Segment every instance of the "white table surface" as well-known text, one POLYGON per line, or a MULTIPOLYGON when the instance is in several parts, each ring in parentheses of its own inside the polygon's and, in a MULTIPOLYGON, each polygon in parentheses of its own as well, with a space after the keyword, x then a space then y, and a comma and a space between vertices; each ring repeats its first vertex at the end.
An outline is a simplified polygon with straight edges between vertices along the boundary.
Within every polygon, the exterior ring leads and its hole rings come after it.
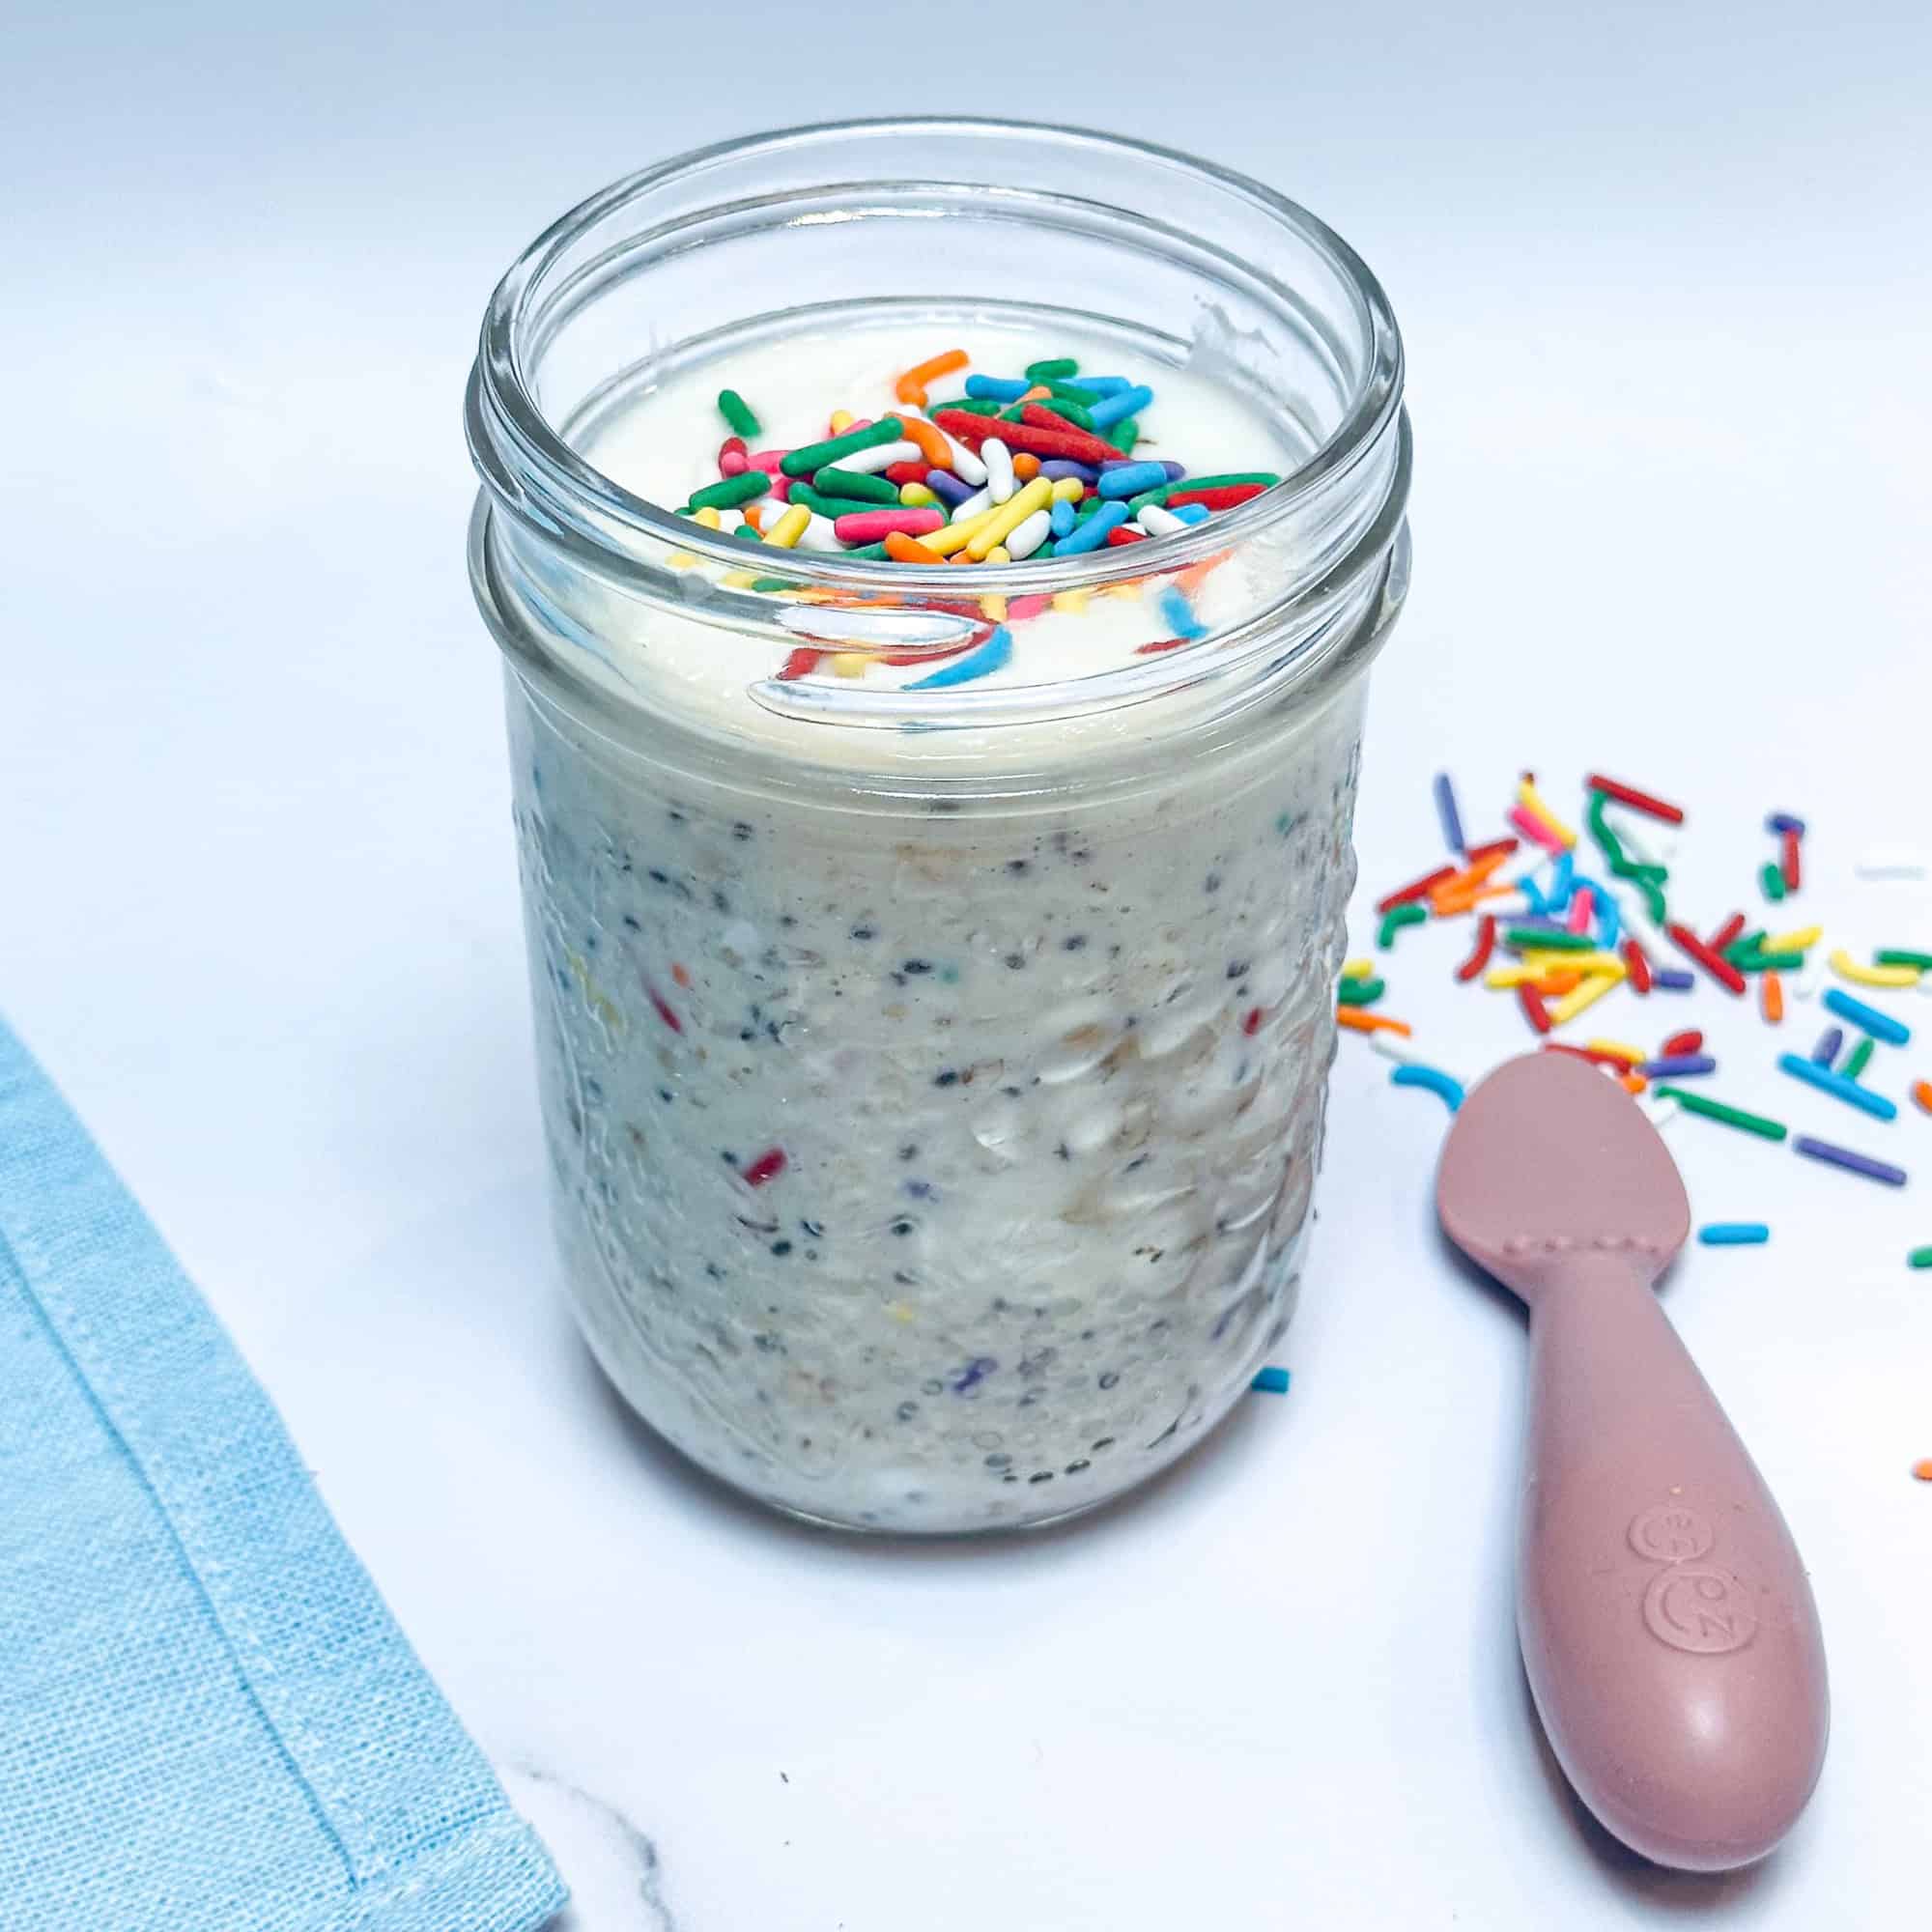
MULTIPOLYGON (((975 48, 928 9, 781 10, 338 6, 275 27, 258 8, 71 9, 10 31, 6 458, 0 461, 0 997, 232 1327, 398 1615, 579 1886, 573 1932, 672 1924, 682 1932, 1149 1932, 1157 1927, 1901 1927, 1924 1923, 1932 1723, 1932 1492, 1908 1468, 1932 1451, 1932 1283, 1903 1254, 1932 1236, 1932 1120, 1868 1131, 1773 1073, 1774 1036, 1709 991, 1667 1010, 1712 1023, 1729 1092, 1905 1161, 1914 1184, 1895 1195, 1693 1122, 1670 1129, 1700 1216, 1771 1219, 1769 1250, 1689 1254, 1666 1303, 1757 1455, 1809 1561, 1831 1648, 1835 1723, 1824 1784, 1786 1849, 1753 1873, 1702 1881, 1646 1869, 1579 1819, 1538 1738, 1514 1648, 1507 1578, 1523 1335, 1520 1315, 1446 1263, 1426 1206, 1443 1110, 1346 1041, 1289 1399, 1250 1401, 1213 1445, 1133 1504, 1055 1534, 970 1548, 848 1543, 776 1522, 690 1475, 624 1417, 572 1335, 548 1245, 494 655, 468 602, 459 389, 490 282, 540 224, 608 178, 702 138, 852 107, 974 105, 975 48)), ((1928 744, 1927 33, 1922 9, 1612 8, 1553 27, 1536 10, 1384 7, 1347 24, 1262 9, 1221 22, 1123 0, 1058 51, 1009 20, 985 48, 1000 105, 1171 139, 1268 178, 1335 221, 1380 271, 1406 330, 1418 453, 1414 598, 1376 678, 1358 842, 1377 889, 1435 862, 1428 776, 1447 761, 1475 818, 1531 763, 1565 806, 1598 761, 1689 802, 1683 901, 1716 919, 1745 897, 1770 807, 1809 815, 1810 907, 1865 941, 1932 938, 1924 888, 1858 886, 1852 857, 1887 833, 1932 841, 1928 744)), ((1451 1065, 1473 1070, 1522 1041, 1507 1005, 1450 983, 1455 935, 1404 935, 1391 998, 1451 1065)), ((1604 1033, 1657 1033, 1627 993, 1601 1009, 1604 1033)))

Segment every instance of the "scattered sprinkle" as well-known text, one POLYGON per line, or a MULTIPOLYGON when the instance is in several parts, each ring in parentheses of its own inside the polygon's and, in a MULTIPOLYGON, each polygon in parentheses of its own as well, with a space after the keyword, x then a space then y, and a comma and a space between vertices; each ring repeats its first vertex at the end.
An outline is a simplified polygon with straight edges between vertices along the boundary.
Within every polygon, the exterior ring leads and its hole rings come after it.
POLYGON ((1465 1094, 1463 1084, 1447 1073, 1424 1064, 1409 1063, 1395 1066, 1391 1072, 1391 1084, 1398 1086, 1412 1086, 1424 1088, 1439 1095, 1452 1113, 1459 1110, 1465 1094))
POLYGON ((1855 1151, 1807 1136, 1799 1136, 1793 1142, 1794 1151, 1806 1157, 1833 1165, 1892 1186, 1903 1186, 1909 1178, 1903 1169, 1869 1158, 1855 1151))
POLYGON ((1291 1379, 1290 1372, 1284 1367, 1269 1366, 1264 1368, 1257 1373, 1250 1384, 1251 1392, 1283 1395, 1289 1392, 1291 1379))
POLYGON ((1769 1225, 1759 1222, 1708 1223, 1698 1230, 1698 1238, 1701 1244, 1708 1246, 1762 1245, 1770 1240, 1769 1225))

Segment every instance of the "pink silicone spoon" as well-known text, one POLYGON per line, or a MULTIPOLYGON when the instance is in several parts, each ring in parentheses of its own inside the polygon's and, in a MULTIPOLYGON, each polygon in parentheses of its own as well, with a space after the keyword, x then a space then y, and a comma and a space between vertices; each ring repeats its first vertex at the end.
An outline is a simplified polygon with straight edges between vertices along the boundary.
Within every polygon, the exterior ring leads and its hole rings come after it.
POLYGON ((1546 1731, 1566 1776, 1604 1827, 1659 1864, 1692 1870, 1726 1870, 1768 1854, 1799 1816, 1820 1774, 1828 1728, 1826 1667, 1814 1603, 1793 1541, 1768 1490, 1651 1291, 1690 1230, 1687 1195, 1663 1141, 1619 1084, 1574 1057, 1538 1052, 1504 1065, 1468 1094, 1448 1135, 1437 1179, 1437 1212, 1452 1241, 1522 1298, 1530 1313, 1530 1392, 1518 1550, 1518 1624, 1524 1665, 1546 1731))

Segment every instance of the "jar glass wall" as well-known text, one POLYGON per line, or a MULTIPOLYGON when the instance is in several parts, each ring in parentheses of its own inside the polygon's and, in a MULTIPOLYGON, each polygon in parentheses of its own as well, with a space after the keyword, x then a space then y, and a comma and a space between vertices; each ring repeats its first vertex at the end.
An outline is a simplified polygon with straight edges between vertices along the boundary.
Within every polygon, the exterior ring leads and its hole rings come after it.
POLYGON ((1037 1522, 1106 1501, 1186 1452, 1236 1400, 1281 1336, 1296 1295, 1320 1145, 1366 669, 1406 591, 1407 445, 1395 326, 1368 270, 1314 218, 1254 185, 1179 156, 1093 135, 971 121, 802 129, 691 156, 596 196, 538 241, 497 292, 469 392, 469 436, 484 481, 470 550, 479 602, 506 655, 516 808, 554 1209, 570 1290, 597 1358, 639 1413, 700 1464, 778 1507, 837 1524, 942 1533, 1037 1522), (599 464, 611 437, 668 386, 798 340, 901 343, 909 328, 1102 341, 1136 368, 1206 375, 1289 453, 1284 484, 1161 543, 1156 570, 1121 549, 970 571, 795 553, 753 580, 742 546, 638 495, 599 464), (823 670, 954 656, 1009 614, 1013 663, 999 679, 940 689, 823 670), (1171 636, 1177 586, 1200 620, 1171 636))

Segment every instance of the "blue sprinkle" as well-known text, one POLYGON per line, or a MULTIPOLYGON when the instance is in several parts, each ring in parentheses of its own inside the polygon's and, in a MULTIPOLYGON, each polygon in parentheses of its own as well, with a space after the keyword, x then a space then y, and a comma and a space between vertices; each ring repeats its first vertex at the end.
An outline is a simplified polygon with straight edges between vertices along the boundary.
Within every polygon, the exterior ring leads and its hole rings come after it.
POLYGON ((1171 585, 1162 591, 1159 601, 1159 609, 1163 619, 1173 635, 1191 640, 1208 636, 1208 628, 1200 622, 1189 600, 1178 585, 1171 585))
POLYGON ((1115 392, 1105 394, 1102 401, 1090 407, 1090 417, 1096 431, 1109 428, 1149 406, 1153 400, 1153 390, 1144 385, 1137 385, 1115 392))
POLYGON ((1286 1368, 1271 1366, 1264 1368, 1256 1374, 1250 1385, 1252 1392, 1282 1395, 1288 1393, 1291 1379, 1290 1373, 1286 1368))
POLYGON ((1911 1028, 1833 986, 1825 993, 1824 1004, 1829 1010, 1857 1026, 1881 1042, 1893 1045, 1906 1045, 1911 1037, 1911 1028))
POLYGON ((1775 835, 1790 833, 1803 837, 1806 829, 1804 821, 1795 816, 1780 812, 1774 812, 1768 816, 1765 822, 1767 831, 1775 835))
POLYGON ((1011 633, 1006 625, 998 626, 985 642, 975 650, 943 666, 927 676, 904 686, 906 691, 921 691, 949 687, 974 681, 1005 667, 1010 660, 1012 648, 1011 633))
POLYGON ((1834 1025, 1824 1033, 1813 1049, 1811 1057, 1815 1064, 1828 1067, 1834 1064, 1843 1042, 1843 1031, 1834 1025))
POLYGON ((1072 533, 1056 541, 1056 554, 1061 556, 1094 551, 1103 545, 1109 531, 1124 524, 1129 516, 1127 505, 1122 501, 1106 502, 1092 516, 1078 526, 1072 533))
POLYGON ((974 494, 973 488, 948 470, 935 469, 927 472, 926 485, 950 506, 956 506, 974 494))
POLYGON ((1452 781, 1448 774, 1444 772, 1436 775, 1434 781, 1434 794, 1439 821, 1445 842, 1450 850, 1460 855, 1466 853, 1466 845, 1452 781))
POLYGON ((1715 1072, 1717 1064, 1713 1057, 1700 1054, 1690 1054, 1656 1058, 1639 1064, 1635 1070, 1645 1078, 1657 1080, 1684 1078, 1715 1072))
POLYGON ((1168 513, 1184 524, 1192 526, 1208 521, 1211 513, 1206 504, 1193 503, 1170 509, 1168 513))
POLYGON ((1575 863, 1573 854, 1566 850, 1555 860, 1548 895, 1548 910, 1554 915, 1567 911, 1575 887, 1575 863))
POLYGON ((1123 464, 1104 470, 1097 485, 1098 493, 1103 498, 1126 498, 1149 489, 1163 487, 1168 480, 1161 463, 1150 461, 1123 464))
POLYGON ((1694 977, 1689 970, 1672 968, 1653 969, 1653 987, 1675 992, 1690 992, 1694 984, 1694 977))
POLYGON ((1698 1239, 1704 1246, 1762 1245, 1770 1239, 1770 1230, 1767 1224, 1750 1222, 1706 1224, 1699 1230, 1698 1239))
POLYGON ((1002 379, 976 374, 968 377, 965 383, 965 392, 968 397, 979 400, 993 400, 1005 403, 1015 402, 1035 385, 1022 379, 1002 379))
POLYGON ((1080 375, 1073 380, 1076 386, 1103 397, 1114 395, 1130 389, 1133 385, 1130 380, 1120 376, 1092 376, 1080 375))
POLYGON ((1064 537, 1072 533, 1076 523, 1076 513, 1073 501, 1063 499, 1054 501, 1050 510, 1050 526, 1052 534, 1056 537, 1064 537))
POLYGON ((1613 896, 1600 887, 1594 888, 1598 912, 1599 941, 1602 948, 1606 951, 1613 950, 1618 946, 1622 932, 1621 913, 1613 896))
POLYGON ((1786 1052, 1777 1060, 1780 1069, 1811 1086, 1865 1112, 1882 1121, 1893 1121, 1897 1115, 1896 1103, 1839 1073, 1809 1059, 1786 1052))
POLYGON ((1391 1083, 1398 1086, 1412 1086, 1425 1088, 1438 1094, 1453 1114, 1459 1110, 1464 1096, 1463 1084, 1439 1069, 1421 1065, 1404 1064, 1393 1067, 1391 1074, 1391 1083))
POLYGON ((1513 886, 1521 893, 1527 901, 1532 915, 1547 915, 1549 910, 1548 902, 1536 884, 1532 875, 1526 872, 1511 882, 1513 886))

